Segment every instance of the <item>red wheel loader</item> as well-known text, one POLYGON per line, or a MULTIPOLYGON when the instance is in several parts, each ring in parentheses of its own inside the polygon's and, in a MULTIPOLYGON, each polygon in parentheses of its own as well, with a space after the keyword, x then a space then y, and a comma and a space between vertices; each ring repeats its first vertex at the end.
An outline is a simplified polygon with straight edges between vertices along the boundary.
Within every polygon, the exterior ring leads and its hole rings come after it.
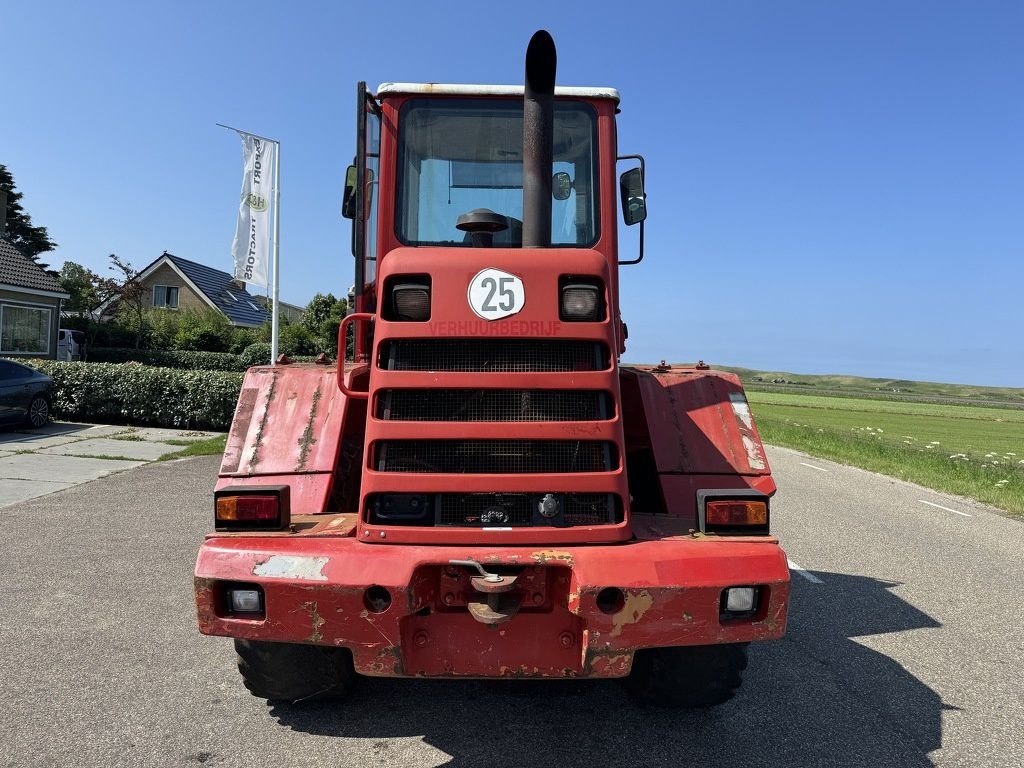
POLYGON ((619 267, 641 260, 646 206, 642 157, 619 155, 615 134, 620 95, 611 88, 555 87, 555 43, 541 30, 527 47, 525 86, 384 83, 374 95, 358 84, 356 158, 346 177, 343 214, 351 218, 355 271, 354 303, 338 334, 338 362, 253 367, 246 374, 215 490, 215 528, 200 547, 194 576, 200 632, 234 638, 245 684, 257 697, 289 701, 343 695, 356 675, 460 678, 621 678, 641 701, 674 706, 710 706, 729 699, 740 684, 748 643, 783 636, 790 588, 787 559, 769 527, 770 500, 776 488, 739 379, 704 366, 621 366, 627 332, 619 309, 619 267), (617 247, 618 207, 626 225, 640 225, 640 257, 621 261, 617 247), (624 159, 636 166, 615 177, 624 159))

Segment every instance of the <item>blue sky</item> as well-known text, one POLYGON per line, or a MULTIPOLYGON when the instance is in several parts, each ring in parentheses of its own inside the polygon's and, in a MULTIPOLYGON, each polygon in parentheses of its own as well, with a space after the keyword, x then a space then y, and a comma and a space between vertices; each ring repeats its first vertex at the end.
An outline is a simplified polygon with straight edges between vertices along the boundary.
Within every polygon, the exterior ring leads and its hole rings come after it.
POLYGON ((621 90, 620 151, 646 154, 649 206, 647 259, 623 273, 622 301, 632 361, 694 360, 800 372, 831 372, 1024 387, 1024 4, 1018 2, 764 1, 648 3, 519 2, 498 8, 488 3, 389 3, 381 14, 374 3, 85 3, 0 1, 5 69, 0 107, 0 161, 11 168, 29 213, 60 245, 49 261, 73 260, 102 271, 112 251, 142 267, 165 250, 227 270, 241 170, 239 141, 214 122, 238 125, 283 140, 282 299, 303 303, 319 290, 343 294, 352 281, 348 223, 338 213, 343 172, 354 151, 354 88, 356 80, 520 83, 526 42, 535 28, 548 28, 558 44, 560 84, 614 86, 621 90))

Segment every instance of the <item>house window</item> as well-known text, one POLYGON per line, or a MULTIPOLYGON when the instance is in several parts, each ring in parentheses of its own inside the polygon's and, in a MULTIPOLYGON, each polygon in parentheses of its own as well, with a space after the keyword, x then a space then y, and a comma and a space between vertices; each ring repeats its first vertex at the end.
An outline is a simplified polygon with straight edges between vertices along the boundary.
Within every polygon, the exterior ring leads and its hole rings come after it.
POLYGON ((0 305, 0 353, 49 354, 50 343, 51 309, 47 308, 11 305, 0 305))
POLYGON ((178 299, 179 291, 178 287, 155 285, 153 289, 153 307, 178 308, 178 299))

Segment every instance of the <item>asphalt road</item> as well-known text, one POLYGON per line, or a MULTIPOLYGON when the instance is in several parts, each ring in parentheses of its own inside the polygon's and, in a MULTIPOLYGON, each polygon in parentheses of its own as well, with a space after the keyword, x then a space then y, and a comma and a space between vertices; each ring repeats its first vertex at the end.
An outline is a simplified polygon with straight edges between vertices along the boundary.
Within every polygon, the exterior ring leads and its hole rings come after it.
POLYGON ((207 526, 217 458, 153 464, 0 510, 0 765, 19 766, 601 766, 1024 766, 1024 525, 981 507, 892 480, 775 448, 768 453, 782 491, 773 506, 773 523, 796 566, 789 632, 786 639, 753 647, 744 687, 736 699, 715 711, 692 713, 637 709, 615 683, 526 683, 363 680, 354 697, 342 706, 270 707, 246 693, 235 670, 230 640, 200 636, 195 629, 190 578, 197 546, 207 526))

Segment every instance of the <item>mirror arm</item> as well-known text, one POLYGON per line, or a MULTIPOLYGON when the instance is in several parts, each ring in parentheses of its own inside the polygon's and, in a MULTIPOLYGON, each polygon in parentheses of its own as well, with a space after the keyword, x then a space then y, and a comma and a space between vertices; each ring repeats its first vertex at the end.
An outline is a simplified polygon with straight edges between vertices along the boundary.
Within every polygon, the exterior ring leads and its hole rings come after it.
POLYGON ((622 260, 618 261, 618 265, 633 265, 638 264, 644 259, 644 221, 639 221, 639 255, 636 259, 630 260, 622 260))
MULTIPOLYGON (((640 227, 639 234, 639 254, 637 258, 632 260, 622 260, 618 261, 618 265, 633 265, 638 264, 644 259, 644 226, 645 222, 643 220, 639 222, 640 227)), ((631 155, 621 155, 616 158, 616 162, 623 160, 634 159, 638 161, 640 165, 641 179, 645 185, 645 165, 644 156, 637 154, 631 155)))

